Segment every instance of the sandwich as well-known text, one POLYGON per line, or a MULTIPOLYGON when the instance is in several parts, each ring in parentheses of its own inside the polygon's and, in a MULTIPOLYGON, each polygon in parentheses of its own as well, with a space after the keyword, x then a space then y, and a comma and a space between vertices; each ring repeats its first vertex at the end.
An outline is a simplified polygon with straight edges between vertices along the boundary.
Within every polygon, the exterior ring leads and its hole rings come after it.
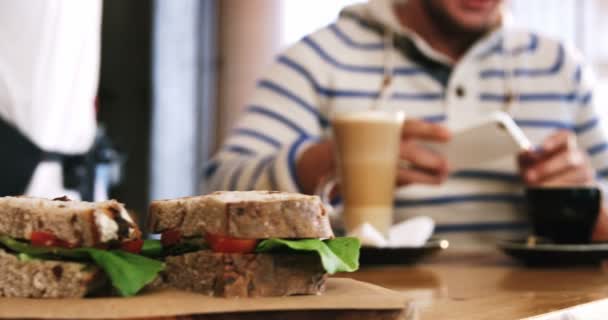
POLYGON ((318 294, 324 292, 327 275, 339 272, 351 272, 357 270, 360 245, 357 238, 336 238, 332 231, 326 209, 318 197, 299 194, 269 191, 222 191, 202 196, 152 202, 149 211, 149 226, 152 232, 161 234, 160 243, 166 267, 160 276, 164 285, 213 296, 228 297, 249 297, 318 294))
POLYGON ((47 199, 27 197, 0 197, 0 297, 55 298, 78 298, 102 292, 117 293, 124 296, 134 295, 147 284, 154 280, 163 267, 162 262, 139 255, 144 243, 139 229, 127 212, 123 204, 115 201, 92 202, 72 201, 65 197, 51 200, 47 199))

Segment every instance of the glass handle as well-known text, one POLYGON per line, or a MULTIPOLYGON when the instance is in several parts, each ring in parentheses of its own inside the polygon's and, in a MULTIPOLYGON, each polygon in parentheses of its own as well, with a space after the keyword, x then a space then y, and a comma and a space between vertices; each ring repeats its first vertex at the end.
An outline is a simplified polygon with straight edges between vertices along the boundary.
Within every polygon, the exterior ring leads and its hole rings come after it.
POLYGON ((315 190, 315 195, 319 196, 324 205, 331 206, 331 195, 332 191, 336 186, 338 182, 336 175, 332 173, 325 176, 321 179, 315 190))
POLYGON ((322 178, 319 182, 315 191, 315 195, 319 196, 326 210, 329 214, 330 221, 333 228, 335 232, 339 233, 343 233, 344 226, 341 217, 341 213, 342 209, 339 204, 336 208, 332 204, 332 192, 339 183, 336 173, 331 173, 322 178))

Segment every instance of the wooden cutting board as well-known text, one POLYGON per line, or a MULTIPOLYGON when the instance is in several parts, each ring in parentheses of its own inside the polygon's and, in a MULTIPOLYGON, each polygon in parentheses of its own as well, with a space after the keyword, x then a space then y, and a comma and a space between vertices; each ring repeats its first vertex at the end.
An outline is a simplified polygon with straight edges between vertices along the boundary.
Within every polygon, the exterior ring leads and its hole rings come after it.
POLYGON ((0 298, 0 319, 135 319, 203 319, 207 320, 258 319, 313 319, 317 320, 346 318, 351 319, 399 319, 405 317, 407 300, 397 292, 367 283, 349 279, 333 278, 328 280, 326 291, 323 295, 262 298, 241 298, 231 299, 211 297, 172 289, 147 292, 137 296, 124 298, 44 299, 0 298))

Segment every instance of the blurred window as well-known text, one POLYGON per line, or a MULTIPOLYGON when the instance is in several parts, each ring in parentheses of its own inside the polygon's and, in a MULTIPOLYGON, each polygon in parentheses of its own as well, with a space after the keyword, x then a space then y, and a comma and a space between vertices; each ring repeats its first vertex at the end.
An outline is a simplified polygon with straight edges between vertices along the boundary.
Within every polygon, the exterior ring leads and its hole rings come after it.
MULTIPOLYGON (((594 94, 598 107, 608 103, 608 42, 597 37, 608 30, 608 20, 604 18, 608 13, 608 0, 587 0, 583 1, 577 0, 537 0, 533 1, 525 0, 511 0, 510 7, 516 25, 526 27, 530 29, 561 40, 578 48, 587 60, 588 64, 592 67, 598 80, 598 87, 594 94)), ((608 117, 608 108, 598 108, 603 117, 608 117)))
POLYGON ((306 1, 298 0, 285 0, 281 2, 281 26, 282 24, 281 45, 283 46, 292 44, 304 36, 317 30, 335 21, 342 8, 349 5, 366 1, 362 0, 310 0, 306 1))

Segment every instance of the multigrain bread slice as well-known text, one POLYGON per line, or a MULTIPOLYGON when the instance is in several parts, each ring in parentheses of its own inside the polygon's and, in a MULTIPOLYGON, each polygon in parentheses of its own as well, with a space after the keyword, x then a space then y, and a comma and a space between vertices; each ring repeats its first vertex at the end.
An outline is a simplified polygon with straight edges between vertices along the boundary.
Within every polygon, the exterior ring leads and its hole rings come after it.
POLYGON ((224 192, 220 191, 204 196, 182 198, 171 200, 153 201, 150 206, 150 229, 157 234, 167 230, 179 230, 182 236, 189 237, 198 236, 209 233, 238 238, 258 239, 275 238, 333 238, 333 233, 326 209, 318 197, 299 194, 273 191, 258 191, 224 192))
POLYGON ((170 256, 166 258, 166 268, 162 275, 163 285, 196 292, 208 295, 224 297, 259 297, 313 294, 321 294, 324 290, 327 276, 321 264, 319 257, 315 255, 299 254, 279 254, 249 253, 245 254, 233 253, 215 253, 209 250, 204 250, 177 256, 170 256))
POLYGON ((93 266, 80 263, 45 260, 30 260, 22 261, 16 256, 0 249, 0 297, 52 298, 78 298, 83 297, 106 283, 105 276, 99 269, 93 266))
POLYGON ((94 203, 88 202, 74 201, 64 198, 52 200, 40 198, 22 197, 0 197, 0 235, 5 235, 18 239, 29 240, 33 231, 42 231, 51 233, 59 239, 77 247, 83 246, 92 247, 112 241, 124 241, 139 238, 141 234, 138 227, 129 216, 123 204, 113 200, 94 203))

